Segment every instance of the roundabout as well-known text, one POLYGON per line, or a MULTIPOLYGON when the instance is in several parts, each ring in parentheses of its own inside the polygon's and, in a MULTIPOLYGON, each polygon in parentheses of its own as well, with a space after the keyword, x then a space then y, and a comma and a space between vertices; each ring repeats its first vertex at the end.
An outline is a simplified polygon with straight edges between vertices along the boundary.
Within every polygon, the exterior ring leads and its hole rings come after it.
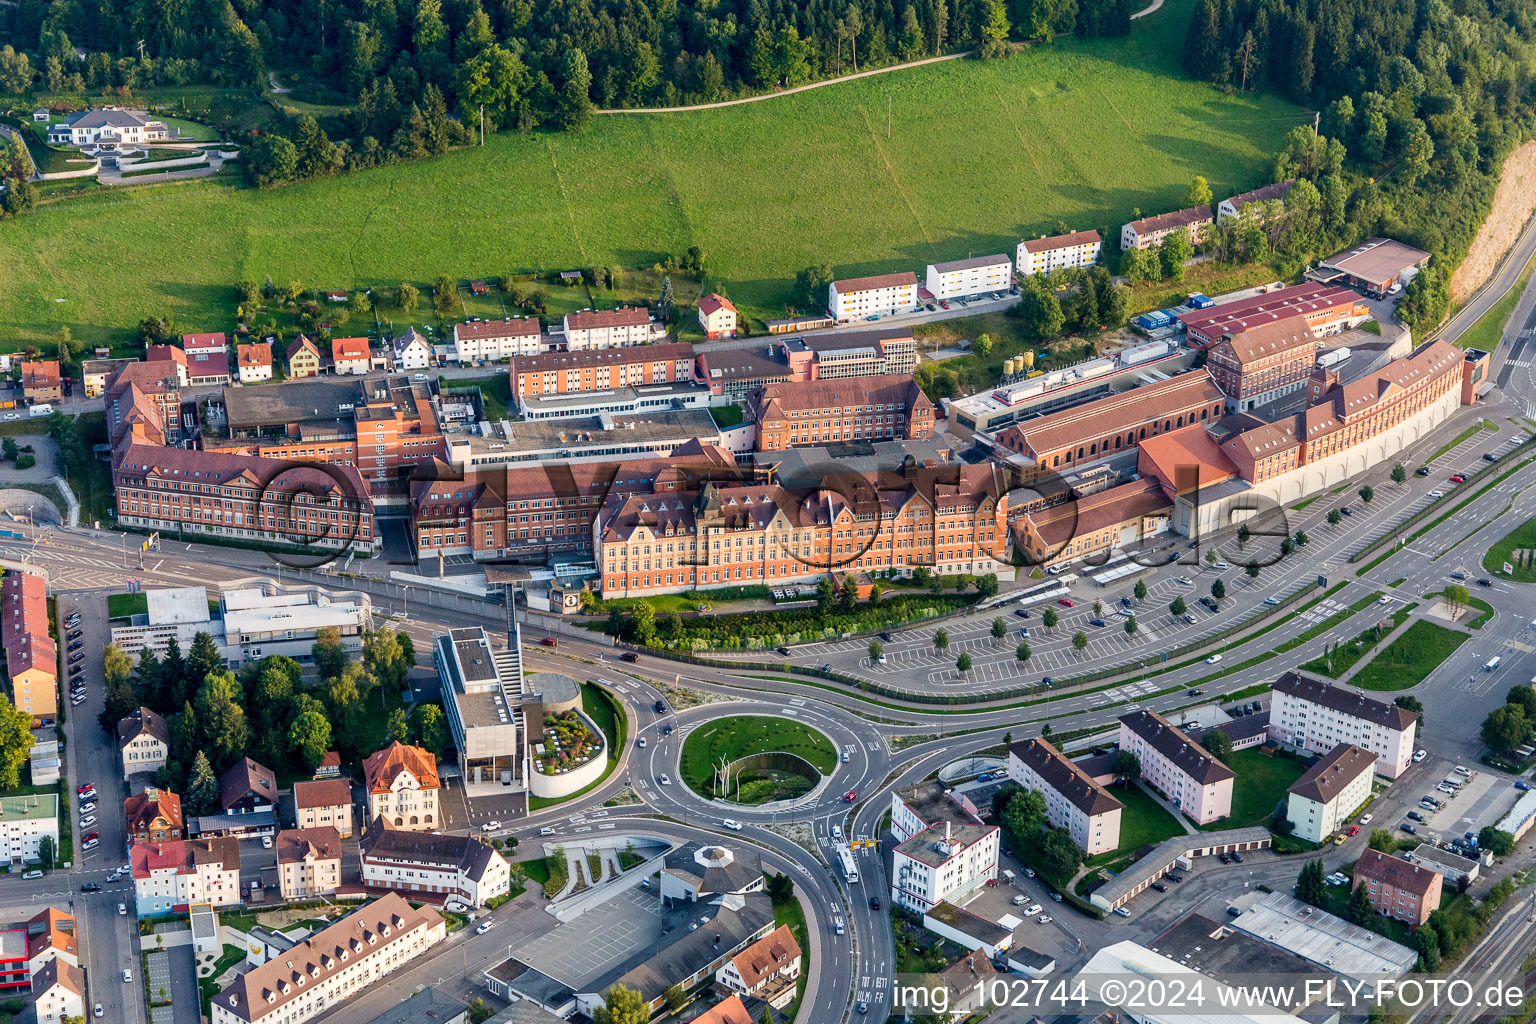
POLYGON ((682 746, 678 770, 683 782, 694 792, 708 799, 753 806, 796 800, 817 791, 838 764, 838 749, 824 732, 793 719, 762 715, 738 715, 714 719, 690 731, 682 746))

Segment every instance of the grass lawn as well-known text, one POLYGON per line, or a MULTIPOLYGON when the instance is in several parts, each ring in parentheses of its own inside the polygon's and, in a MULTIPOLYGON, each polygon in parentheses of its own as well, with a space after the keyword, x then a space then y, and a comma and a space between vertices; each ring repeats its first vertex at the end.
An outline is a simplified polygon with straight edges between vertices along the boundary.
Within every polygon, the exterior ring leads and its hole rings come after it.
MULTIPOLYGON (((598 117, 581 132, 500 133, 452 155, 264 191, 198 181, 129 192, 101 191, 45 206, 7 225, 0 243, 0 336, 17 345, 55 335, 65 324, 87 345, 124 335, 146 314, 170 314, 188 331, 229 319, 239 279, 373 286, 600 265, 642 268, 698 244, 709 256, 708 289, 725 289, 739 308, 756 317, 783 311, 797 270, 826 261, 840 278, 916 269, 931 261, 1013 250, 1020 238, 1068 227, 1117 228, 1132 212, 1179 209, 1194 175, 1203 174, 1219 196, 1266 182, 1285 133, 1312 116, 1273 94, 1231 94, 1188 80, 1180 63, 1193 0, 1170 0, 1121 38, 1064 38, 999 61, 953 60, 748 105, 686 113, 598 117), (103 251, 112 252, 111 273, 101 272, 103 251)), ((229 132, 248 112, 217 94, 206 99, 232 108, 211 121, 229 132)))
POLYGON ((1164 281, 1131 286, 1129 310, 1133 314, 1153 309, 1166 308, 1181 305, 1189 294, 1197 292, 1212 296, 1271 282, 1279 278, 1274 268, 1265 264, 1253 264, 1232 266, 1208 262, 1187 266, 1184 279, 1180 282, 1164 281))
POLYGON ((712 407, 709 411, 717 427, 724 429, 740 425, 744 417, 744 411, 741 405, 733 404, 725 406, 712 407))
POLYGON ((1264 824, 1272 818, 1276 806, 1286 798, 1286 790, 1305 772, 1306 767, 1300 760, 1282 756, 1264 755, 1256 747, 1234 752, 1223 762, 1237 774, 1233 789, 1232 814, 1226 819, 1201 827, 1207 831, 1264 824))
POLYGON ((549 881, 550 873, 548 862, 548 858, 541 857, 533 860, 517 862, 523 866, 524 877, 531 881, 538 882, 541 886, 549 881))
POLYGON ((1513 555, 1516 549, 1536 549, 1536 517, 1527 521, 1503 537, 1490 548, 1481 563, 1485 572, 1518 582, 1536 582, 1536 558, 1526 556, 1518 559, 1513 555), (1514 572, 1507 574, 1502 571, 1505 562, 1512 564, 1514 572))
POLYGON ((1473 348, 1491 352, 1497 347, 1502 337, 1504 329, 1525 289, 1526 283, 1536 265, 1536 256, 1527 264, 1516 282, 1506 295, 1493 305, 1454 340, 1454 344, 1463 348, 1473 348))
POLYGON ((620 760, 619 752, 627 734, 627 716, 622 706, 602 688, 589 681, 581 684, 583 709, 602 732, 608 745, 609 756, 606 768, 596 780, 569 796, 558 798, 529 797, 529 810, 536 810, 573 800, 590 792, 603 785, 617 769, 620 760))
MULTIPOLYGON (((969 342, 986 333, 994 344, 986 358, 971 353, 923 365, 953 372, 957 375, 960 393, 966 393, 993 384, 1002 376, 1003 365, 1008 359, 1033 351, 1037 360, 1049 360, 1050 356, 1031 343, 1024 334, 1021 323, 1002 312, 991 312, 921 325, 914 328, 914 334, 920 347, 927 349, 955 349, 961 341, 969 342)), ((1057 343, 1056 352, 1065 353, 1066 340, 1057 343)), ((1079 352, 1064 357, 1069 362, 1083 353, 1079 352)))
MULTIPOLYGON (((807 923, 803 909, 792 893, 789 897, 772 900, 776 927, 789 926, 802 951, 809 950, 807 923)), ((774 1020, 794 1021, 807 984, 807 972, 801 971, 797 982, 795 999, 775 1015, 774 1020)))
POLYGON ((134 593, 112 594, 108 595, 108 606, 109 618, 127 617, 137 614, 147 614, 147 593, 134 593))
POLYGON ((1359 672, 1349 680, 1347 684, 1371 690, 1387 691, 1411 688, 1422 681, 1463 643, 1468 639, 1467 635, 1421 619, 1414 623, 1390 645, 1380 652, 1359 672))
POLYGON ((822 773, 831 773, 838 761, 838 753, 831 740, 822 733, 792 719, 766 716, 735 716, 714 720, 690 733, 683 744, 680 761, 681 780, 698 792, 707 794, 713 769, 723 760, 730 761, 755 753, 772 752, 788 752, 802 757, 822 773))
POLYGON ((508 373, 499 373, 489 377, 460 380, 444 381, 445 390, 453 390, 478 388, 481 394, 486 418, 493 421, 506 418, 508 414, 508 406, 512 399, 510 388, 510 379, 508 373))
POLYGON ((1325 656, 1320 656, 1298 667, 1304 670, 1336 679, 1348 671, 1383 639, 1406 620, 1411 610, 1412 606, 1394 611, 1390 626, 1374 625, 1347 642, 1337 646, 1325 656))
POLYGON ((1152 796, 1139 786, 1111 785, 1108 789, 1111 794, 1125 805, 1121 820, 1119 848, 1112 854, 1100 855, 1113 859, 1124 854, 1130 854, 1144 846, 1152 845, 1183 833, 1184 829, 1177 819, 1152 796))

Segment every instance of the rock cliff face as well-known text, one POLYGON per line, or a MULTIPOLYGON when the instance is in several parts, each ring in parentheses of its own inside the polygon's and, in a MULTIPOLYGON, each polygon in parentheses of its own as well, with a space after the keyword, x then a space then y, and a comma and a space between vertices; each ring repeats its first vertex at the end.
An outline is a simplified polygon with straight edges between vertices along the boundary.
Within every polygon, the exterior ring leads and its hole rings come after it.
POLYGON ((1452 305, 1461 303, 1483 285, 1519 236, 1522 229, 1536 209, 1536 140, 1523 145, 1510 154, 1503 168, 1489 215, 1480 228, 1470 247, 1467 257, 1454 272, 1449 283, 1449 294, 1452 305))

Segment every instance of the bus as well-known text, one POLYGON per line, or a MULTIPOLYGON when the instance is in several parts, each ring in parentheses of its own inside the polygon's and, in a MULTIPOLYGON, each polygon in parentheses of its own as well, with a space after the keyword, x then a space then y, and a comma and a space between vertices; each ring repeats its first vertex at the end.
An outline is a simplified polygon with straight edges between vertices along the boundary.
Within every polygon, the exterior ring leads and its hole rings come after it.
POLYGON ((847 882, 851 884, 859 881, 859 875, 854 858, 850 850, 846 847, 840 847, 838 851, 839 860, 847 882))

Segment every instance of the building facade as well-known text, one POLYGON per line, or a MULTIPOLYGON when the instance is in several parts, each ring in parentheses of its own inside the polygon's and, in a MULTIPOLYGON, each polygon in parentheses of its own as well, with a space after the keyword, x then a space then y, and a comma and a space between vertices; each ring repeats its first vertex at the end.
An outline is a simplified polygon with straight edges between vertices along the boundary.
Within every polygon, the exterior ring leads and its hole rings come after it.
POLYGON ((287 364, 287 376, 292 379, 299 379, 318 376, 321 372, 324 364, 323 357, 317 344, 304 334, 298 334, 288 346, 285 353, 287 364))
POLYGON ((931 402, 910 375, 859 378, 855 381, 821 381, 789 382, 768 385, 748 398, 747 415, 758 425, 756 451, 772 451, 800 445, 818 445, 836 442, 932 438, 934 429, 934 410, 931 402))
MULTIPOLYGON (((594 349, 629 347, 663 340, 666 335, 665 327, 652 321, 648 309, 636 307, 620 307, 613 310, 590 310, 565 314, 563 320, 563 348, 573 352, 594 349)), ((561 344, 562 340, 551 337, 551 343, 561 344)))
POLYGON ((16 708, 36 718, 55 716, 58 709, 58 680, 59 658, 57 645, 51 634, 44 578, 30 573, 10 569, 0 584, 0 615, 4 616, 0 627, 13 703, 16 708))
POLYGON ((1184 325, 1188 343, 1194 347, 1210 347, 1229 334, 1239 334, 1249 329, 1296 316, 1304 319, 1316 337, 1323 338, 1357 326, 1371 316, 1371 311, 1358 292, 1346 287, 1307 282, 1181 314, 1177 319, 1184 325))
POLYGON ((154 787, 147 787, 140 792, 129 796, 122 802, 126 833, 131 839, 143 842, 165 842, 183 837, 185 827, 180 796, 171 791, 154 787))
POLYGON ((1394 779, 1410 768, 1419 716, 1415 713, 1344 688, 1290 671, 1275 680, 1270 717, 1270 738, 1300 750, 1323 754, 1345 742, 1369 751, 1376 756, 1375 773, 1394 779))
POLYGON ((326 927, 280 957, 274 957, 239 976, 211 1000, 211 1024, 299 1024, 379 984, 386 977, 423 955, 446 936, 446 920, 430 906, 414 908, 398 894, 387 894, 326 927))
POLYGON ((239 841, 232 837, 186 840, 177 839, 160 842, 131 841, 129 859, 135 894, 136 912, 141 918, 171 913, 193 904, 205 903, 213 907, 234 905, 240 903, 240 860, 239 841))
POLYGON ((801 970, 802 952, 789 925, 782 925, 767 936, 754 942, 738 953, 716 972, 715 982, 735 996, 753 996, 776 1008, 781 1008, 793 1000, 801 970))
POLYGON ((383 818, 392 829, 432 831, 440 827, 439 796, 440 786, 435 757, 425 749, 396 741, 364 760, 365 784, 368 796, 369 820, 383 818))
POLYGON ((713 293, 700 299, 697 313, 700 326, 708 339, 731 338, 735 336, 738 323, 738 311, 732 302, 726 297, 713 293))
POLYGON ((918 283, 914 273, 907 271, 891 274, 835 281, 828 286, 828 310, 838 323, 859 319, 915 312, 918 308, 918 283))
POLYGON ((1385 916, 1403 921, 1414 927, 1423 925, 1431 913, 1440 907, 1444 878, 1438 871, 1371 849, 1365 849, 1353 868, 1353 889, 1364 889, 1376 910, 1385 916))
POLYGON ((60 827, 59 823, 60 803, 58 795, 52 792, 26 796, 0 797, 0 857, 14 869, 40 860, 41 843, 45 837, 51 840, 55 851, 59 850, 60 827))
POLYGON ((20 380, 24 400, 33 405, 60 401, 62 393, 62 376, 59 363, 55 360, 22 361, 20 380))
POLYGON ((1317 361, 1319 342, 1305 317, 1297 315, 1238 332, 1228 331, 1209 351, 1208 368, 1211 378, 1227 397, 1228 412, 1245 412, 1270 403, 1305 387, 1317 361))
POLYGON ((162 717, 146 707, 140 707, 119 721, 116 728, 120 761, 125 779, 139 773, 152 773, 164 766, 169 756, 170 739, 167 725, 162 717))
POLYGON ((348 338, 332 338, 330 364, 332 373, 341 376, 367 374, 372 367, 372 355, 369 340, 365 337, 352 337, 348 338))
POLYGON ((894 847, 890 896, 892 903, 921 915, 940 902, 964 903, 966 897, 996 877, 999 846, 999 830, 996 826, 960 824, 946 821, 926 828, 894 847))
POLYGON ((1101 237, 1098 231, 1092 229, 1051 236, 1023 240, 1018 244, 1016 256, 1017 271, 1020 275, 1049 274, 1059 269, 1089 267, 1097 262, 1101 247, 1101 237))
POLYGON ((957 298, 965 298, 985 293, 1000 292, 1006 293, 1013 285, 1013 260, 1005 254, 999 254, 927 265, 926 270, 926 291, 936 300, 942 301, 957 298))
POLYGON ((334 828, 342 838, 350 838, 354 831, 353 805, 350 782, 342 777, 295 782, 293 788, 297 825, 301 831, 322 828, 334 828))
POLYGON ((453 355, 457 362, 466 365, 475 363, 504 361, 517 356, 531 356, 540 353, 544 338, 538 317, 486 321, 477 321, 455 324, 453 338, 453 355))
POLYGON ((1127 223, 1122 227, 1121 250, 1146 249, 1160 245, 1167 236, 1179 231, 1187 233, 1192 245, 1200 242, 1205 231, 1213 222, 1210 207, 1198 206, 1144 218, 1127 223))
POLYGON ((272 380, 273 374, 272 348, 268 342, 241 344, 237 346, 237 371, 239 383, 243 385, 259 383, 272 380))
POLYGON ((1119 749, 1135 754, 1141 762, 1141 779, 1153 786, 1198 825, 1208 824, 1230 815, 1235 773, 1157 711, 1143 709, 1120 717, 1119 749))
POLYGON ((274 845, 280 894, 284 900, 309 899, 334 894, 341 885, 342 852, 341 835, 333 826, 283 830, 278 833, 274 845))
POLYGON ((1039 791, 1045 798, 1048 822, 1054 827, 1067 830, 1088 857, 1119 848, 1121 819, 1124 805, 1046 739, 1035 738, 1009 746, 1008 778, 1025 789, 1039 791))
POLYGON ((511 391, 521 406, 524 399, 531 397, 605 391, 618 388, 671 383, 691 383, 696 379, 694 348, 689 342, 631 347, 578 350, 514 356, 509 371, 511 391))
POLYGON ((1347 821, 1371 796, 1376 755, 1369 750, 1347 743, 1340 743, 1310 767, 1288 790, 1287 817, 1295 827, 1294 835, 1320 845, 1347 821))
POLYGON ((399 890, 434 896, 454 897, 474 907, 484 906, 488 901, 508 894, 510 886, 510 867, 500 853, 474 836, 413 832, 388 827, 382 817, 374 819, 361 836, 359 846, 363 882, 366 886, 399 890))

